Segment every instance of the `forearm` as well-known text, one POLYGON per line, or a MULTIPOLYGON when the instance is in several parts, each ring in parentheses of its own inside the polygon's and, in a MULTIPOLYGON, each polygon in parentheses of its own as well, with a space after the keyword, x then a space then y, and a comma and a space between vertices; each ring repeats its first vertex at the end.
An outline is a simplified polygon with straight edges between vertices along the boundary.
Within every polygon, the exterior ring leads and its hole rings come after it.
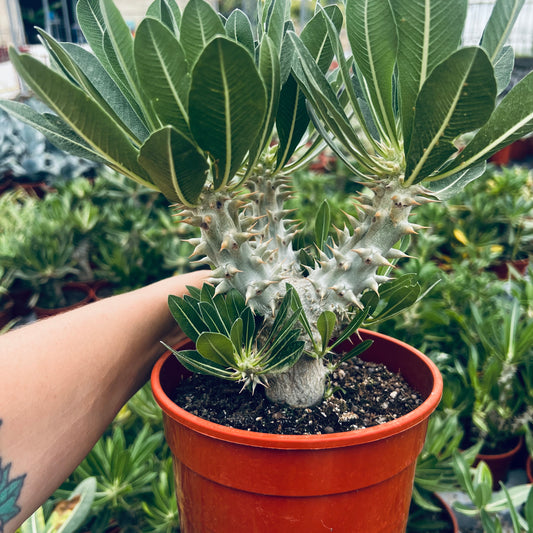
POLYGON ((21 513, 6 526, 5 532, 13 531, 19 520, 30 513, 50 495, 83 459, 123 405, 148 379, 151 367, 164 349, 160 342, 174 343, 182 336, 168 310, 167 299, 169 294, 184 295, 187 285, 201 286, 207 275, 204 271, 168 279, 135 291, 103 300, 62 315, 26 326, 0 337, 0 420, 0 458, 4 467, 11 462, 10 479, 26 474, 17 505, 21 507, 21 513))

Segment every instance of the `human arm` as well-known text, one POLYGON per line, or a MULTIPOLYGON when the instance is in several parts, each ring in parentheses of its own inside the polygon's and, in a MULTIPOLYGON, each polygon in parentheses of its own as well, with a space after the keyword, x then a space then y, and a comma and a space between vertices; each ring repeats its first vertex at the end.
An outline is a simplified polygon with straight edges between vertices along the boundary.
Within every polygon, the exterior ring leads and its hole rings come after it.
MULTIPOLYGON (((4 533, 10 533, 54 492, 84 458, 123 405, 147 381, 152 366, 164 350, 161 339, 171 346, 183 337, 168 309, 167 300, 169 294, 183 296, 187 291, 186 286, 202 286, 209 272, 199 271, 163 280, 132 292, 105 299, 55 317, 33 323, 0 336, 0 470, 10 464, 9 478, 22 480, 22 488, 15 502, 21 511, 4 525, 4 533)), ((0 505, 0 533, 2 529, 2 513, 0 505)))

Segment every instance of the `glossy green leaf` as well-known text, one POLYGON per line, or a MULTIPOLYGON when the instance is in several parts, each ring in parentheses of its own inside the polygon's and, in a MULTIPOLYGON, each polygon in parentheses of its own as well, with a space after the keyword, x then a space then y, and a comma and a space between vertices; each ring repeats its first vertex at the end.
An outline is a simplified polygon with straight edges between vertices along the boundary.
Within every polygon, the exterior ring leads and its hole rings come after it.
POLYGON ((318 248, 322 249, 327 238, 328 237, 331 225, 331 212, 328 201, 324 200, 320 206, 315 220, 315 241, 318 248))
POLYGON ((230 14, 225 25, 226 35, 240 43, 246 48, 247 48, 252 55, 255 53, 255 45, 252 27, 250 21, 245 13, 239 9, 235 9, 230 14))
POLYGON ((188 96, 191 82, 188 66, 183 49, 179 42, 169 30, 160 22, 153 19, 146 18, 140 24, 137 30, 134 43, 135 64, 144 91, 151 100, 155 111, 162 124, 173 126, 187 137, 190 137, 188 113, 188 96))
POLYGON ((206 325, 196 306, 192 305, 183 299, 173 295, 168 296, 168 302, 169 310, 181 329, 191 340, 195 342, 201 333, 207 329, 206 325))
POLYGON ((335 327, 336 321, 336 316, 333 312, 325 310, 321 313, 317 321, 317 328, 321 337, 322 341, 322 351, 324 352, 326 349, 333 333, 335 327))
POLYGON ((189 103, 190 128, 197 143, 202 149, 210 154, 214 161, 214 187, 217 191, 232 178, 241 166, 260 129, 266 108, 266 97, 265 88, 251 55, 243 46, 226 38, 217 37, 211 41, 202 53, 193 69, 189 103))
POLYGON ((485 160, 505 146, 522 137, 533 130, 533 72, 524 77, 502 100, 489 119, 479 130, 471 141, 459 155, 454 162, 453 169, 461 170, 470 166, 480 160, 485 160))
POLYGON ((218 365, 230 367, 235 367, 234 347, 233 344, 229 338, 221 333, 213 332, 203 332, 198 338, 196 342, 196 349, 202 356, 218 365))
POLYGON ((196 61, 211 39, 218 35, 224 35, 225 31, 224 27, 218 15, 208 2, 201 0, 190 0, 186 5, 183 11, 180 32, 181 30, 180 40, 191 68, 196 61))
POLYGON ((349 40, 354 58, 360 71, 366 80, 373 107, 381 125, 383 125, 383 135, 393 142, 396 138, 395 119, 393 110, 392 89, 392 82, 398 44, 396 27, 392 10, 388 0, 346 0, 346 26, 349 40))
POLYGON ((96 162, 105 163, 105 159, 99 156, 98 153, 91 149, 89 145, 60 119, 56 115, 46 114, 41 114, 31 107, 22 103, 10 100, 0 100, 0 107, 14 117, 31 126, 44 135, 53 144, 57 147, 70 153, 78 157, 87 158, 96 162))
POLYGON ((413 122, 415 102, 424 82, 436 66, 457 49, 460 44, 468 6, 467 0, 456 0, 451 10, 449 0, 390 0, 393 10, 398 30, 398 54, 397 63, 402 125, 406 153, 408 150, 413 122))
POLYGON ((196 204, 207 178, 208 165, 204 157, 195 145, 178 131, 170 126, 166 126, 152 134, 141 147, 139 155, 139 162, 148 172, 153 182, 164 195, 171 201, 179 201, 185 205, 192 206, 196 204))
POLYGON ((65 78, 47 67, 38 60, 28 55, 19 55, 13 49, 9 51, 11 60, 24 80, 43 101, 49 107, 60 116, 62 120, 113 168, 138 182, 148 186, 152 185, 151 181, 147 174, 137 162, 137 151, 117 124, 101 107, 65 78))
POLYGON ((475 130, 487 122, 495 106, 496 86, 492 66, 484 50, 478 47, 467 47, 459 50, 435 68, 424 84, 417 98, 412 139, 407 156, 406 180, 408 184, 418 183, 437 169, 457 150, 453 142, 459 135, 475 130))
POLYGON ((496 0, 488 22, 483 33, 483 36, 480 44, 486 51, 491 61, 494 63, 500 52, 503 48, 507 40, 519 14, 524 4, 525 0, 496 0))

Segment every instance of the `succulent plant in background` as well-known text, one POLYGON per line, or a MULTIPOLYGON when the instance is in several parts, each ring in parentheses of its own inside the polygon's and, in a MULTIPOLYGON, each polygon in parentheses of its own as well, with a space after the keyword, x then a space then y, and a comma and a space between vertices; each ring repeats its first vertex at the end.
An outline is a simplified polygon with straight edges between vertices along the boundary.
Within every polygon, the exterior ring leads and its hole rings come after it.
POLYGON ((486 158, 533 129, 533 75, 527 76, 498 102, 498 95, 507 87, 513 65, 513 50, 504 43, 524 0, 497 0, 479 46, 460 47, 468 1, 426 0, 351 0, 321 7, 298 36, 290 19, 290 0, 266 0, 255 27, 239 9, 223 20, 204 0, 189 0, 182 14, 173 0, 155 0, 133 37, 112 0, 78 1, 78 21, 93 52, 72 44, 61 44, 40 30, 53 62, 51 68, 12 49, 9 56, 24 80, 54 113, 40 113, 20 103, 2 101, 2 107, 37 128, 64 149, 104 163, 140 183, 161 191, 176 207, 183 220, 200 229, 201 235, 194 243, 200 263, 212 267, 212 285, 183 299, 170 297, 170 307, 181 327, 196 343, 196 349, 175 354, 187 368, 241 382, 251 388, 268 383, 267 395, 274 401, 303 406, 314 404, 324 395, 328 356, 337 341, 351 334, 366 320, 387 316, 418 297, 418 289, 411 276, 390 281, 389 272, 394 263, 405 256, 399 245, 420 229, 408 220, 413 208, 438 198, 446 198, 483 173, 486 158), (326 142, 367 190, 355 200, 360 214, 345 217, 345 227, 333 230, 327 202, 317 210, 314 247, 296 249, 297 226, 285 204, 290 195, 290 173, 307 162, 326 142), (344 11, 351 55, 341 44, 344 11), (378 291, 388 306, 378 305, 378 291))
MULTIPOLYGON (((63 181, 75 177, 86 175, 95 170, 96 166, 93 162, 71 155, 60 150, 50 143, 43 134, 0 110, 0 176, 11 176, 16 181, 29 183, 46 180, 53 182, 63 181)), ((35 110, 43 110, 43 104, 31 98, 25 105, 35 110)))

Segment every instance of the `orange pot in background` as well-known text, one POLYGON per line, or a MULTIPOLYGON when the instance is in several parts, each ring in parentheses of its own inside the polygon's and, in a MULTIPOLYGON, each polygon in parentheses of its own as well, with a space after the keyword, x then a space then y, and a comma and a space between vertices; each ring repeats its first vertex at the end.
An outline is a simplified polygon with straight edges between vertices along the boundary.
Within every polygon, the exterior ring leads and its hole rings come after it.
POLYGON ((404 531, 407 521, 416 461, 424 443, 428 418, 437 406, 442 395, 442 377, 431 360, 407 344, 381 334, 364 331, 362 337, 374 339, 374 345, 362 355, 364 359, 385 364, 390 370, 401 373, 408 383, 422 395, 424 402, 418 408, 394 421, 370 428, 343 433, 305 436, 279 435, 243 431, 206 421, 183 410, 172 401, 171 396, 181 380, 188 373, 170 352, 163 355, 154 367, 152 374, 152 387, 155 398, 163 410, 166 439, 173 454, 177 497, 183 533, 309 533, 329 531, 348 533, 359 531, 367 533, 391 533, 404 531))

